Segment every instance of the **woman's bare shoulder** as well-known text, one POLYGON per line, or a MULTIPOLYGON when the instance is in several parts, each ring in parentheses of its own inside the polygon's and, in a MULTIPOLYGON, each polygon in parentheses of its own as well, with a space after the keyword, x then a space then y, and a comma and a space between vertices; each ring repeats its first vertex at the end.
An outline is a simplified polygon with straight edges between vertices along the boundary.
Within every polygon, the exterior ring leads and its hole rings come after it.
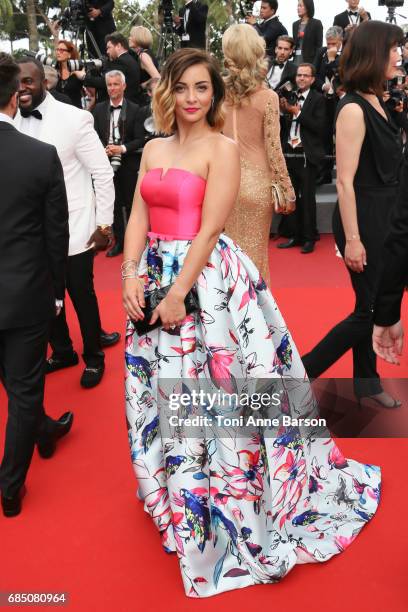
POLYGON ((239 151, 238 146, 235 141, 228 137, 220 133, 212 135, 208 140, 209 153, 211 157, 216 156, 234 156, 239 155, 239 151))

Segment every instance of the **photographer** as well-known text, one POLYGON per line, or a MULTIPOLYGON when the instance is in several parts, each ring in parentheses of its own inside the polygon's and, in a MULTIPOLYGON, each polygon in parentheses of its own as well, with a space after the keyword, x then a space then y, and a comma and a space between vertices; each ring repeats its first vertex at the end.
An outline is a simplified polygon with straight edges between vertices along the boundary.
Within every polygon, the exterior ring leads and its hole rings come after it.
POLYGON ((279 36, 287 35, 288 33, 286 29, 276 15, 278 8, 278 0, 265 0, 261 2, 260 15, 262 22, 258 24, 255 16, 249 14, 246 18, 246 22, 254 26, 260 36, 265 39, 266 49, 266 55, 270 58, 274 59, 276 43, 279 36))
MULTIPOLYGON (((208 10, 208 5, 202 3, 198 0, 185 0, 185 6, 180 9, 178 16, 174 16, 173 19, 175 26, 175 32, 181 37, 181 47, 206 48, 206 25, 208 10)), ((162 4, 164 11, 166 11, 166 0, 162 4)), ((170 6, 173 3, 170 1, 170 6)))
MULTIPOLYGON (((319 50, 316 56, 314 64, 316 69, 316 81, 315 85, 316 89, 324 95, 326 107, 325 144, 325 151, 327 155, 333 155, 334 151, 334 142, 333 137, 334 121, 337 104, 337 99, 335 93, 334 81, 339 73, 339 64, 343 46, 343 30, 338 26, 331 26, 326 33, 326 46, 319 50)), ((323 163, 317 182, 318 185, 332 182, 332 173, 334 165, 334 159, 326 159, 323 163)))
POLYGON ((285 116, 281 135, 283 148, 287 161, 287 166, 293 187, 296 193, 296 208, 291 238, 286 242, 279 244, 277 248, 286 249, 301 246, 301 253, 308 254, 313 252, 316 238, 316 180, 319 168, 324 157, 324 147, 323 142, 325 118, 325 106, 323 96, 312 88, 315 80, 315 67, 311 64, 305 63, 298 66, 296 80, 298 91, 298 96, 292 91, 292 97, 296 97, 296 101, 283 97, 279 98, 281 109, 285 116))
POLYGON ((82 93, 83 85, 80 79, 79 81, 76 71, 70 72, 68 65, 68 60, 78 60, 79 56, 78 52, 75 46, 72 42, 65 40, 58 40, 55 49, 57 63, 56 67, 58 74, 58 81, 56 87, 56 91, 69 97, 72 104, 78 108, 82 108, 82 93))
POLYGON ((87 30, 92 34, 99 49, 94 49, 95 47, 87 34, 87 44, 90 57, 99 57, 98 50, 103 56, 106 52, 106 36, 116 31, 116 26, 112 14, 114 7, 114 0, 85 0, 86 7, 88 8, 86 23, 87 30))
POLYGON ((292 59, 294 47, 294 39, 284 34, 277 39, 275 50, 275 60, 270 59, 270 66, 266 77, 269 87, 274 90, 279 94, 279 88, 289 81, 290 81, 295 88, 296 84, 296 78, 297 66, 293 63, 292 59))
POLYGON ((341 13, 335 16, 333 26, 337 26, 342 28, 344 32, 345 37, 354 29, 358 26, 363 22, 371 19, 371 15, 364 8, 359 6, 360 2, 359 0, 346 0, 348 5, 348 9, 341 13))
POLYGON ((408 100, 406 92, 406 72, 402 67, 398 67, 395 72, 394 78, 387 83, 387 91, 384 93, 383 98, 392 121, 401 130, 401 134, 403 138, 403 142, 406 143, 408 136, 408 100))
MULTIPOLYGON (((137 104, 140 96, 140 64, 137 57, 129 52, 129 43, 125 36, 118 32, 114 32, 106 36, 106 50, 109 60, 103 64, 103 75, 113 70, 119 70, 125 75, 127 87, 125 93, 125 98, 137 104)), ((98 91, 98 101, 106 100, 107 96, 105 76, 90 76, 84 69, 75 73, 83 80, 83 84, 88 87, 95 87, 98 91)))
POLYGON ((139 150, 143 147, 144 139, 143 114, 137 105, 125 99, 126 81, 125 76, 122 72, 115 70, 105 75, 107 89, 109 97, 109 101, 98 103, 92 112, 94 119, 94 127, 104 147, 114 172, 115 197, 113 229, 116 243, 114 247, 106 253, 108 257, 113 257, 123 252, 123 248, 125 227, 124 216, 129 216, 137 180, 141 156, 139 150))

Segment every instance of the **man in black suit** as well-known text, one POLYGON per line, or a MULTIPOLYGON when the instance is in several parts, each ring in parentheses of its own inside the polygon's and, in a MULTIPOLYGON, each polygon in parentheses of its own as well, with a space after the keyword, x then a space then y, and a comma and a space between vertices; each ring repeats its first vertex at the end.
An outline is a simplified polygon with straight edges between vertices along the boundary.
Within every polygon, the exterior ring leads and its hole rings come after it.
POLYGON ((348 5, 347 10, 335 16, 334 20, 333 25, 341 27, 346 35, 350 31, 364 21, 371 19, 371 15, 363 7, 359 7, 360 0, 346 0, 348 5))
POLYGON ((0 129, 2 145, 0 149, 0 178, 2 194, 0 205, 0 375, 8 396, 8 418, 3 459, 0 468, 1 501, 4 515, 10 517, 19 514, 26 476, 36 443, 41 456, 50 457, 54 453, 57 439, 69 432, 73 419, 72 413, 65 413, 57 422, 46 415, 43 406, 46 349, 50 322, 61 309, 65 291, 65 271, 68 252, 68 207, 62 167, 55 148, 18 132, 12 123, 18 107, 19 67, 8 55, 0 53, 0 129))
POLYGON ((198 0, 186 0, 185 5, 180 10, 178 16, 174 16, 175 32, 181 37, 181 47, 206 48, 206 25, 208 10, 208 5, 203 3, 198 0))
MULTIPOLYGON (((141 76, 140 63, 136 55, 129 52, 129 44, 127 38, 118 32, 114 32, 106 36, 106 52, 109 59, 104 66, 104 73, 115 70, 119 70, 125 75, 127 87, 126 86, 125 98, 137 104, 140 94, 140 88, 141 76)), ((76 76, 83 81, 85 86, 90 87, 95 87, 98 91, 102 93, 102 98, 106 99, 107 95, 106 90, 106 82, 104 76, 91 76, 87 75, 85 70, 75 72, 76 76)))
MULTIPOLYGON (((321 48, 317 53, 314 64, 316 69, 316 79, 315 86, 316 90, 322 93, 325 99, 326 109, 325 144, 325 151, 327 155, 333 156, 334 150, 334 122, 337 104, 337 98, 335 94, 334 81, 338 76, 340 59, 343 47, 343 30, 338 26, 331 26, 326 33, 326 46, 321 48)), ((332 173, 334 165, 334 159, 326 159, 323 164, 320 173, 318 184, 328 183, 332 183, 332 173)))
POLYGON ((88 4, 89 6, 88 17, 86 21, 86 25, 88 30, 93 36, 98 47, 96 50, 91 38, 87 35, 87 43, 89 55, 94 58, 99 57, 99 53, 104 55, 106 51, 106 41, 105 37, 116 30, 116 26, 112 14, 114 7, 114 0, 89 0, 88 4))
POLYGON ((384 265, 377 295, 374 313, 373 347, 376 354, 390 363, 399 364, 399 358, 402 353, 404 331, 401 322, 401 307, 404 289, 407 284, 408 272, 408 161, 406 157, 402 170, 398 201, 392 213, 390 229, 384 245, 382 260, 383 258, 384 265))
POLYGON ((129 216, 136 185, 141 156, 140 150, 144 143, 144 117, 139 106, 125 99, 126 83, 124 74, 119 71, 111 71, 105 75, 109 101, 97 104, 93 111, 95 129, 112 164, 114 171, 115 197, 113 229, 116 243, 114 247, 106 253, 108 257, 116 256, 123 252, 125 226, 124 215, 129 216))
POLYGON ((276 14, 278 9, 278 0, 263 0, 261 4, 260 11, 261 23, 256 23, 256 18, 252 15, 246 16, 246 22, 254 26, 260 36, 264 38, 266 46, 266 54, 269 58, 273 59, 275 55, 275 51, 277 40, 280 37, 288 34, 287 30, 279 20, 276 14))
POLYGON ((311 88, 315 80, 315 70, 313 64, 299 64, 297 71, 296 81, 298 89, 298 102, 294 105, 289 105, 286 99, 281 98, 281 109, 285 116, 284 128, 282 132, 282 143, 284 152, 287 156, 287 166, 297 199, 293 230, 293 236, 289 241, 279 244, 277 248, 290 248, 296 246, 302 246, 301 253, 306 254, 313 252, 316 235, 316 180, 319 167, 324 156, 324 146, 325 104, 323 96, 311 88))
POLYGON ((270 88, 276 91, 283 85, 289 81, 295 88, 296 84, 296 80, 297 66, 293 63, 292 58, 294 47, 294 41, 290 36, 282 35, 276 40, 275 55, 275 59, 269 59, 269 67, 267 75, 267 81, 270 88))

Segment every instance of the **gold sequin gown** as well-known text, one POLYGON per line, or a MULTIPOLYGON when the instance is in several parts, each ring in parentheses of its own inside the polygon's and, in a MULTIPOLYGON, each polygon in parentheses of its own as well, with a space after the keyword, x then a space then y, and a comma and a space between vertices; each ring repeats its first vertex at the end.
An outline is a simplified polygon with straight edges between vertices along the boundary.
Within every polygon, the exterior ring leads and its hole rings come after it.
POLYGON ((290 181, 281 147, 279 101, 277 94, 271 90, 262 88, 243 101, 240 106, 225 105, 226 120, 223 133, 238 143, 240 151, 241 165, 241 180, 239 196, 225 227, 225 233, 235 241, 249 256, 258 268, 267 284, 270 284, 268 253, 268 245, 274 205, 272 190, 272 184, 277 183, 285 199, 294 199, 295 195, 290 181))

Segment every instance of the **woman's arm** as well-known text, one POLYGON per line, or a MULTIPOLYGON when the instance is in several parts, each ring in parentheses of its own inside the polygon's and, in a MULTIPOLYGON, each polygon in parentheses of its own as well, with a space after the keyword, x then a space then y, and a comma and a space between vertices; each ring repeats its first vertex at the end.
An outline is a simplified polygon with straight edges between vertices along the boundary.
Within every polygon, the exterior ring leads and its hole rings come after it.
POLYGON ((359 105, 352 103, 344 107, 339 114, 336 125, 336 141, 337 187, 341 217, 346 240, 345 257, 345 264, 356 272, 362 272, 366 263, 366 252, 360 239, 356 207, 356 200, 354 188, 354 178, 357 171, 362 146, 366 131, 363 111, 359 105))
POLYGON ((149 74, 151 78, 159 78, 160 80, 160 74, 156 67, 155 66, 152 59, 149 55, 148 53, 144 52, 139 55, 141 66, 148 74, 149 74))
POLYGON ((146 165, 146 159, 151 146, 148 142, 144 149, 140 165, 139 174, 134 197, 131 214, 126 229, 124 244, 124 251, 122 268, 123 284, 123 302, 125 309, 131 318, 138 320, 144 318, 141 308, 145 307, 144 294, 144 287, 138 276, 139 263, 145 247, 147 234, 149 230, 149 226, 148 209, 140 194, 140 185, 147 170, 146 165))
POLYGON ((165 330, 173 325, 180 324, 186 315, 184 304, 185 297, 194 284, 207 263, 237 198, 240 184, 240 164, 238 148, 234 142, 225 138, 220 140, 212 151, 205 196, 202 212, 201 227, 190 248, 184 262, 182 270, 166 297, 159 305, 154 312, 151 323, 155 322, 160 315, 165 330))
POLYGON ((283 207, 279 212, 286 214, 293 212, 295 206, 296 198, 287 169, 286 162, 282 150, 280 136, 280 125, 279 98, 275 92, 269 91, 270 95, 265 109, 264 126, 264 138, 269 167, 272 177, 272 184, 277 184, 283 195, 284 201, 283 207))

